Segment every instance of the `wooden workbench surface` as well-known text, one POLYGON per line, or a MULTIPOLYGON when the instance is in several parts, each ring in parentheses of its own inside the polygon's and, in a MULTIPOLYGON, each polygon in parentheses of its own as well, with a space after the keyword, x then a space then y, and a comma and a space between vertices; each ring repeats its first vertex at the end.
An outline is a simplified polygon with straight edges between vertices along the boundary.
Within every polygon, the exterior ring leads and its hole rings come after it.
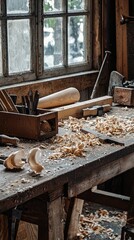
MULTIPOLYGON (((51 140, 39 142, 31 141, 26 141, 22 140, 18 148, 0 146, 0 154, 4 154, 7 155, 14 151, 20 149, 24 149, 26 155, 30 149, 34 147, 41 147, 42 152, 42 156, 41 163, 44 167, 44 169, 40 175, 35 175, 31 170, 27 162, 23 170, 17 171, 10 171, 6 170, 4 166, 0 164, 0 212, 3 212, 11 208, 21 204, 29 200, 46 192, 50 193, 63 186, 67 186, 67 194, 72 197, 91 187, 123 172, 134 167, 134 133, 129 135, 122 138, 121 140, 125 142, 124 146, 113 144, 102 144, 98 146, 90 147, 87 150, 85 156, 73 158, 71 157, 53 160, 48 158, 53 151, 51 148, 51 140), (88 187, 81 187, 83 180, 91 176, 93 171, 96 171, 96 175, 98 172, 98 181, 94 180, 95 177, 93 177, 90 185, 88 181, 88 187), (99 169, 103 169, 105 170, 108 165, 108 172, 103 172, 104 177, 99 175, 99 169), (120 162, 116 162, 116 160, 124 157, 124 168, 120 162), (115 163, 117 166, 112 174, 112 167, 115 163), (127 166, 127 160, 126 156, 130 156, 131 160, 129 160, 127 166), (76 185, 76 184, 78 182, 78 189, 76 185), (111 173, 109 170, 110 167, 111 173)), ((110 114, 114 114, 118 116, 126 116, 130 117, 134 116, 133 110, 132 108, 128 109, 115 107, 112 109, 110 114)), ((68 130, 63 128, 59 128, 59 135, 63 134, 68 132, 68 130)))

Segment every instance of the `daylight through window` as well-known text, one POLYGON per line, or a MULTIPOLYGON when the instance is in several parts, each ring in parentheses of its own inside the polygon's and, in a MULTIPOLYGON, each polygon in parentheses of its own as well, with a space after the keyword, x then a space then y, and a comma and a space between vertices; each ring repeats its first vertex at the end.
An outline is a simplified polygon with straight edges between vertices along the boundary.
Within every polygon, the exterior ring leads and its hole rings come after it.
POLYGON ((61 74, 76 73, 80 71, 90 70, 91 68, 92 57, 91 52, 91 35, 90 37, 92 22, 91 10, 92 8, 91 1, 87 0, 40 0, 36 1, 32 0, 7 0, 1 1, 0 20, 0 85, 5 84, 9 84, 16 81, 21 82, 20 73, 23 77, 23 81, 33 80, 50 77, 59 76, 59 69, 61 74))

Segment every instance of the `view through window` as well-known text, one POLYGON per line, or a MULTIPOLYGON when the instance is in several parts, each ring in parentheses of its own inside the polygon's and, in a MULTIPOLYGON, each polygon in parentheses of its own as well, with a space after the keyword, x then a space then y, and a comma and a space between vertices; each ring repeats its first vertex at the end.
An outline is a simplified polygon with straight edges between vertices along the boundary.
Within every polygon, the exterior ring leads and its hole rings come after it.
POLYGON ((51 76, 55 76, 59 73, 64 74, 76 72, 83 70, 90 70, 91 64, 91 35, 90 37, 91 29, 91 6, 92 8, 91 1, 87 0, 35 0, 7 0, 1 1, 0 22, 0 79, 2 79, 1 83, 3 83, 5 78, 8 78, 9 83, 14 79, 21 74, 24 75, 23 80, 32 80, 51 76))

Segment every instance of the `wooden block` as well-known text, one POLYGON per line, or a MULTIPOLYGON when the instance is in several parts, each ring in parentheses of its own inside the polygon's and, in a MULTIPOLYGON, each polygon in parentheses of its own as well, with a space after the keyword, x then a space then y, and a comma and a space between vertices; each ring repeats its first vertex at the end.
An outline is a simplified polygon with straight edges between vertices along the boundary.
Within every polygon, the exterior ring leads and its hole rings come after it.
POLYGON ((106 105, 94 106, 90 108, 87 108, 83 109, 83 117, 90 116, 98 116, 96 115, 101 116, 106 112, 110 111, 111 107, 111 105, 109 104, 104 104, 106 105))
POLYGON ((53 110, 58 112, 58 119, 64 119, 70 117, 68 116, 77 117, 79 118, 83 116, 83 109, 88 107, 92 107, 98 105, 103 105, 108 104, 112 105, 113 98, 110 96, 102 96, 104 97, 100 97, 88 100, 81 102, 76 103, 61 107, 57 108, 49 109, 53 111, 53 110))
POLYGON ((115 87, 114 90, 114 101, 115 103, 119 103, 121 105, 130 106, 134 106, 134 88, 129 88, 119 87, 115 87))

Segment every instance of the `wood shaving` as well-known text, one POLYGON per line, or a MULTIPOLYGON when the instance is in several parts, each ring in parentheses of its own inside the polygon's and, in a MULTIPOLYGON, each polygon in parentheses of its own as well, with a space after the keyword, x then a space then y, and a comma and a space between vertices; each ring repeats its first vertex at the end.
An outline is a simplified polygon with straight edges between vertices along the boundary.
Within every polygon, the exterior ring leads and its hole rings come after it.
POLYGON ((97 117, 94 122, 94 126, 96 130, 102 133, 106 134, 110 136, 113 135, 120 136, 129 134, 134 133, 134 118, 124 119, 121 118, 114 115, 110 115, 105 114, 104 117, 97 117))
POLYGON ((52 138, 52 144, 55 144, 51 146, 51 150, 55 151, 49 157, 49 159, 56 159, 68 157, 70 156, 74 158, 77 157, 84 157, 86 152, 86 149, 92 146, 101 145, 100 141, 95 137, 91 134, 85 134, 79 131, 77 131, 77 132, 69 134, 66 134, 62 136, 56 136, 52 138))
POLYGON ((76 239, 80 240, 84 239, 98 239, 97 236, 97 235, 102 236, 102 239, 110 239, 114 239, 119 240, 120 238, 120 234, 116 233, 113 228, 110 227, 110 224, 113 223, 118 224, 119 227, 120 225, 120 229, 126 222, 127 216, 126 212, 110 211, 106 210, 108 209, 100 208, 92 213, 90 209, 88 212, 88 204, 86 204, 86 211, 81 214, 80 219, 79 228, 78 233, 76 239), (110 223, 109 225, 107 224, 110 223))
POLYGON ((97 117, 94 119, 89 118, 85 119, 85 118, 78 119, 70 116, 68 119, 62 120, 59 122, 59 126, 65 128, 67 133, 61 136, 56 136, 52 138, 52 144, 51 148, 54 152, 49 157, 49 159, 53 159, 64 158, 70 156, 74 158, 76 157, 80 157, 85 156, 86 150, 87 148, 96 146, 101 144, 98 138, 97 138, 93 135, 89 133, 87 134, 81 132, 80 129, 84 126, 90 127, 93 128, 99 132, 100 132, 109 136, 115 135, 118 136, 122 136, 122 135, 134 133, 134 117, 125 119, 123 119, 114 115, 109 115, 105 114, 105 115, 101 117, 97 117))
POLYGON ((59 126, 61 126, 71 130, 72 132, 76 132, 80 130, 81 127, 82 129, 83 124, 88 123, 89 121, 83 118, 79 119, 75 118, 71 116, 68 117, 70 118, 63 120, 61 120, 63 121, 59 123, 59 126))

